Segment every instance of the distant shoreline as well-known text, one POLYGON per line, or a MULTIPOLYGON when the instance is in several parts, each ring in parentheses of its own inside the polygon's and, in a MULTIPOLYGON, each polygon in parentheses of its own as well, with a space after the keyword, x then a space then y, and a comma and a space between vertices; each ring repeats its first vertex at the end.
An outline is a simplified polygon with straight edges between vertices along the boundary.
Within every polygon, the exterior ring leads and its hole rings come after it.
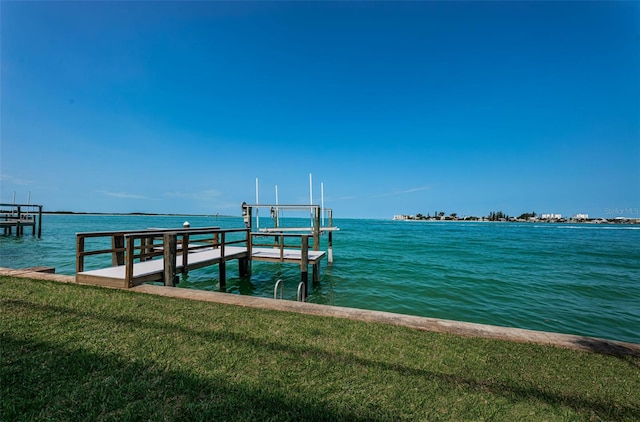
POLYGON ((533 224, 537 223, 548 224, 640 224, 640 218, 617 217, 610 219, 603 218, 587 219, 573 219, 569 218, 565 219, 531 219, 527 220, 521 219, 511 219, 491 220, 484 218, 470 219, 456 218, 458 219, 448 218, 393 218, 392 221, 411 222, 448 222, 491 223, 522 223, 533 224))
POLYGON ((112 216, 172 216, 195 217, 212 217, 221 218, 219 217, 227 218, 240 217, 236 216, 217 214, 200 214, 178 213, 154 213, 134 212, 128 213, 106 212, 86 212, 64 211, 44 211, 43 209, 42 214, 61 215, 89 215, 112 216))

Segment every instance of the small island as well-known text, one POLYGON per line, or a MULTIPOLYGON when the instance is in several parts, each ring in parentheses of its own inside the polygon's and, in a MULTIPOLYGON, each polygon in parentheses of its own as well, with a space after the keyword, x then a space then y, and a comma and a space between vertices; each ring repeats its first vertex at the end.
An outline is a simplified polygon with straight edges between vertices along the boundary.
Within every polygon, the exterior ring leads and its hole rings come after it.
MULTIPOLYGON (((634 218, 619 216, 612 218, 590 218, 588 214, 580 213, 570 217, 564 217, 560 214, 555 213, 537 214, 536 212, 524 213, 516 217, 507 215, 501 211, 492 211, 486 216, 460 216, 454 212, 447 215, 445 212, 437 211, 432 215, 418 213, 414 215, 399 214, 393 215, 393 220, 398 221, 469 221, 492 222, 517 222, 521 223, 528 222, 541 223, 539 222, 552 223, 582 223, 601 224, 605 223, 614 224, 640 224, 640 217, 634 218)), ((635 208, 635 215, 639 211, 635 208)))

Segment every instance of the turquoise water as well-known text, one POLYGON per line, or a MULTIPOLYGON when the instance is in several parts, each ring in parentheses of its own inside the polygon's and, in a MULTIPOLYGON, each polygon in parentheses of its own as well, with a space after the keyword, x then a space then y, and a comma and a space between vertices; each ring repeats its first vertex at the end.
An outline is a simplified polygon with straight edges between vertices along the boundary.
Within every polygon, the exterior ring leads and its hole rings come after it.
MULTIPOLYGON (((310 302, 513 327, 593 336, 640 343, 640 226, 606 225, 445 222, 413 222, 378 220, 335 219, 333 224, 341 228, 334 236, 334 264, 330 266, 323 262, 321 283, 310 287, 310 302)), ((186 218, 195 227, 217 226, 238 228, 243 226, 241 218, 140 216, 44 215, 42 238, 0 236, 0 267, 18 268, 43 265, 55 267, 57 273, 73 275, 75 271, 75 232, 138 229, 153 227, 181 227, 186 218)), ((253 276, 240 279, 236 265, 227 266, 227 293, 272 297, 275 281, 283 278, 285 299, 294 300, 300 276, 299 268, 291 264, 253 263, 253 276)), ((180 282, 179 287, 207 290, 218 290, 218 267, 194 270, 180 282)), ((287 226, 308 225, 309 221, 299 220, 287 226)))

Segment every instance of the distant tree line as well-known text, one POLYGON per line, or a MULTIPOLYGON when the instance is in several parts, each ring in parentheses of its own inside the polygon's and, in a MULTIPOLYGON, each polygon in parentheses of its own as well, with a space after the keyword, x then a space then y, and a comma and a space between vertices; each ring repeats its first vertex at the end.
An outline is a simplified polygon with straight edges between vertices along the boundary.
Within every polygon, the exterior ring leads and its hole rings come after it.
MULTIPOLYGON (((448 215, 442 211, 435 211, 432 216, 429 212, 425 215, 421 213, 417 213, 415 217, 416 220, 439 219, 454 220, 458 220, 458 213, 453 212, 448 215)), ((492 211, 485 217, 466 216, 464 219, 470 220, 477 220, 500 221, 514 219, 502 211, 492 211)), ((519 220, 528 220, 537 216, 535 212, 525 213, 516 218, 519 220)))
POLYGON ((487 219, 490 221, 499 221, 506 220, 508 219, 508 215, 507 215, 501 211, 496 211, 498 212, 491 211, 488 216, 487 219))

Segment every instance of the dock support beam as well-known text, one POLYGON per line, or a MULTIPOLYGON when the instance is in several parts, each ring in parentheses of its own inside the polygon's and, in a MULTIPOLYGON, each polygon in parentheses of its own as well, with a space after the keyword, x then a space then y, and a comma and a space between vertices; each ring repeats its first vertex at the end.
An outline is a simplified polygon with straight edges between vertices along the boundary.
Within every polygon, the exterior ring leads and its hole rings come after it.
POLYGON ((182 264, 183 266, 182 270, 182 274, 186 275, 188 272, 188 265, 189 243, 189 236, 188 234, 184 234, 183 233, 181 242, 182 250, 182 264))
POLYGON ((300 265, 301 269, 301 282, 304 283, 304 300, 308 295, 308 253, 309 249, 308 240, 308 236, 303 234, 302 238, 301 251, 301 261, 300 265))
MULTIPOLYGON (((328 265, 331 265, 333 262, 333 252, 332 237, 333 231, 329 230, 328 233, 328 265)), ((329 226, 333 228, 332 214, 332 210, 329 210, 329 226)))
POLYGON ((176 269, 177 241, 177 237, 176 233, 167 233, 163 235, 164 269, 164 285, 167 286, 175 287, 176 269))
POLYGON ((226 291, 226 272, 225 251, 225 245, 226 241, 225 234, 223 231, 220 238, 221 243, 220 244, 220 253, 221 259, 219 263, 219 287, 221 291, 226 291))
POLYGON ((38 205, 38 210, 39 208, 38 214, 39 212, 38 221, 38 238, 41 238, 42 230, 42 210, 43 206, 42 205, 38 205))
POLYGON ((250 229, 246 234, 247 256, 246 258, 239 258, 239 276, 244 277, 251 276, 252 270, 252 241, 253 237, 251 235, 250 229))
POLYGON ((239 275, 242 277, 246 277, 251 275, 251 260, 248 258, 241 258, 237 261, 239 261, 239 275))

